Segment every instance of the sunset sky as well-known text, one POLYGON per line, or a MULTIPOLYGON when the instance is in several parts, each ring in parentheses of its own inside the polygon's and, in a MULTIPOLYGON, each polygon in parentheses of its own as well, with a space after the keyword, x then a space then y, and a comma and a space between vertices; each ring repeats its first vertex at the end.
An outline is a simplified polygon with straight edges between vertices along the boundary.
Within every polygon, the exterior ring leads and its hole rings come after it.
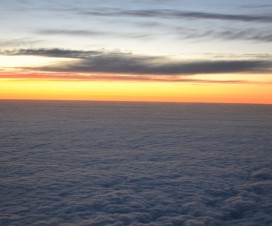
POLYGON ((272 5, 270 0, 168 0, 19 0, 0 0, 0 99, 34 99, 67 100, 144 101, 244 103, 263 103, 272 104, 272 5))

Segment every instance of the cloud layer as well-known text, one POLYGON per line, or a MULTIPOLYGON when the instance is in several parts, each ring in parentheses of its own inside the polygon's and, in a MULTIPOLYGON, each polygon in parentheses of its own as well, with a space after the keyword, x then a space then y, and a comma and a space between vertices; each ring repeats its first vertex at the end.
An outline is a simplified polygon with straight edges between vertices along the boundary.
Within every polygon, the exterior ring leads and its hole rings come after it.
POLYGON ((188 104, 177 105, 173 104, 148 104, 68 102, 16 102, 0 101, 0 118, 6 119, 1 124, 0 130, 1 158, 1 210, 0 224, 13 226, 18 225, 73 225, 77 226, 98 225, 124 226, 129 225, 181 225, 190 226, 203 225, 242 226, 271 225, 272 221, 271 213, 272 209, 271 191, 272 187, 271 148, 271 106, 242 105, 188 104))

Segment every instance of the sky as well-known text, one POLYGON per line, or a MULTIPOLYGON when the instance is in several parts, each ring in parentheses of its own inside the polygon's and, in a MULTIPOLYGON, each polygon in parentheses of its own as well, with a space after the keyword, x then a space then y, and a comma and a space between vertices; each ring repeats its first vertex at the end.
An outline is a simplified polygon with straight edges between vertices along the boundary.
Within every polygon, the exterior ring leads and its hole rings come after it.
POLYGON ((0 99, 28 99, 134 101, 191 102, 246 103, 272 104, 272 5, 270 0, 234 0, 115 0, 50 0, 46 1, 36 0, 0 0, 0 99))

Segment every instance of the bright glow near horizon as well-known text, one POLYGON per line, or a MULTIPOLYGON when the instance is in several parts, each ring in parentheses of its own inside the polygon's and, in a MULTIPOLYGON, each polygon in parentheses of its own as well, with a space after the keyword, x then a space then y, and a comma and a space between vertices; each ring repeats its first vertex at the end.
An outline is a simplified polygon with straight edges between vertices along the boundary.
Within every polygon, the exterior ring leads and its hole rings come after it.
POLYGON ((38 56, 6 56, 0 55, 0 68, 7 69, 11 69, 16 70, 16 68, 31 67, 36 67, 53 64, 56 63, 61 62, 74 61, 70 59, 61 58, 63 59, 57 58, 46 57, 38 56))
POLYGON ((50 81, 27 80, 23 81, 9 80, 3 80, 0 84, 1 96, 5 99, 36 99, 51 100, 87 100, 120 101, 142 101, 175 102, 213 102, 236 103, 258 103, 267 104, 271 103, 271 86, 263 86, 252 84, 248 85, 242 84, 193 84, 187 83, 183 84, 177 83, 145 82, 103 82, 95 81, 72 82, 50 81))

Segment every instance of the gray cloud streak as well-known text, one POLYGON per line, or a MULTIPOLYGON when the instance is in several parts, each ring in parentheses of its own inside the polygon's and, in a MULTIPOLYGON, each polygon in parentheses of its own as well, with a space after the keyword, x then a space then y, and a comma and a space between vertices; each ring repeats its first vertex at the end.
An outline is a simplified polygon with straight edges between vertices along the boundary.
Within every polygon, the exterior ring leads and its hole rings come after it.
POLYGON ((45 30, 40 30, 35 32, 35 33, 45 35, 56 35, 73 36, 92 37, 104 37, 119 38, 140 39, 145 39, 153 37, 155 35, 144 33, 145 32, 140 33, 138 32, 130 33, 126 33, 112 32, 106 31, 86 30, 80 30, 52 29, 43 29, 45 30))
POLYGON ((57 29, 43 29, 45 30, 40 30, 36 33, 48 35, 65 35, 82 36, 95 36, 108 35, 111 33, 107 32, 98 31, 82 30, 75 30, 57 29))
POLYGON ((235 21, 248 22, 259 22, 272 23, 272 17, 265 15, 247 15, 225 14, 202 12, 181 11, 177 10, 133 10, 111 9, 101 9, 99 10, 76 10, 77 13, 81 15, 97 16, 101 16, 105 17, 114 16, 121 17, 119 16, 129 17, 152 18, 157 18, 180 19, 198 19, 219 20, 235 21))
POLYGON ((219 29, 200 29, 181 27, 182 28, 177 28, 174 30, 174 34, 175 34, 181 39, 193 39, 200 40, 198 39, 205 40, 217 39, 226 40, 246 40, 253 41, 272 42, 272 33, 269 29, 263 30, 265 29, 248 29, 250 28, 244 29, 233 29, 229 28, 219 29))

